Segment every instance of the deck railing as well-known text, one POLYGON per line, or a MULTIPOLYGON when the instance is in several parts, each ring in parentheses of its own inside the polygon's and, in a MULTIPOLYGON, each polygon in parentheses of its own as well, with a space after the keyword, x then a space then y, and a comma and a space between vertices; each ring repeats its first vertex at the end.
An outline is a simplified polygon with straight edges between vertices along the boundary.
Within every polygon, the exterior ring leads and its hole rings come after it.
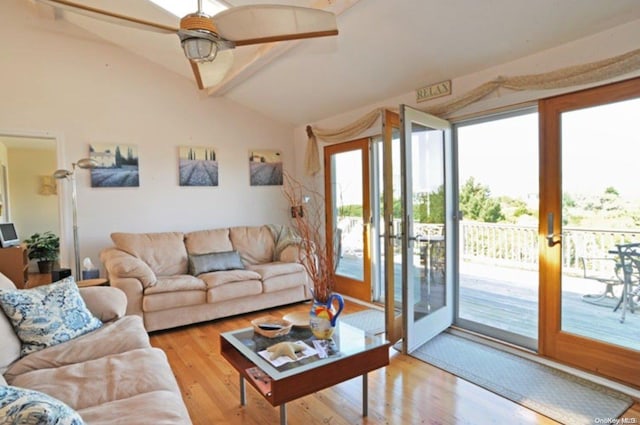
MULTIPOLYGON (((511 267, 534 270, 538 268, 538 247, 539 239, 537 226, 518 225, 462 221, 460 228, 460 241, 461 253, 463 261, 479 262, 511 267)), ((616 257, 609 252, 615 249, 615 244, 620 244, 640 241, 640 229, 632 230, 599 229, 564 227, 562 235, 563 263, 563 272, 570 274, 581 275, 583 271, 581 258, 599 258, 616 257)), ((603 268, 611 267, 611 263, 594 261, 585 263, 589 271, 601 272, 603 268)))
MULTIPOLYGON (((540 240, 537 226, 499 223, 491 223, 468 221, 460 221, 460 245, 461 261, 495 265, 530 270, 537 270, 539 253, 538 246, 540 240)), ((640 229, 628 230, 564 227, 562 235, 563 263, 563 273, 580 276, 584 273, 582 259, 603 258, 616 258, 610 251, 615 249, 617 244, 640 242, 640 229)), ((343 242, 348 242, 348 235, 352 234, 361 237, 355 245, 361 247, 362 222, 360 218, 343 217, 341 223, 343 242)), ((416 235, 428 236, 443 235, 445 225, 435 224, 413 223, 416 235)), ((610 272, 612 267, 611 261, 588 261, 584 263, 587 272, 610 272)), ((401 229, 398 221, 397 228, 401 229)))

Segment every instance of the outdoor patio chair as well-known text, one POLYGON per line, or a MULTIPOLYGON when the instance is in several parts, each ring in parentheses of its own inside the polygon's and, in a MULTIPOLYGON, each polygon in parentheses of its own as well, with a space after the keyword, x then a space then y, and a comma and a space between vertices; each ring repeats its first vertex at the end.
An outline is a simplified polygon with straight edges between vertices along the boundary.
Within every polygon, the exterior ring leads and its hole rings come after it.
POLYGON ((639 282, 640 272, 640 243, 631 243, 629 244, 620 244, 616 245, 617 251, 609 251, 618 253, 619 262, 624 275, 623 282, 624 283, 622 293, 616 306, 614 312, 621 308, 622 309, 620 322, 624 324, 625 316, 627 311, 634 313, 640 297, 640 286, 639 282))
POLYGON ((624 283, 624 275, 622 271, 622 265, 617 257, 603 257, 599 258, 587 257, 580 257, 579 259, 583 273, 583 278, 597 281, 603 283, 605 287, 602 293, 583 295, 582 300, 586 302, 598 305, 610 307, 614 307, 618 301, 620 294, 614 293, 614 288, 620 292, 624 283))

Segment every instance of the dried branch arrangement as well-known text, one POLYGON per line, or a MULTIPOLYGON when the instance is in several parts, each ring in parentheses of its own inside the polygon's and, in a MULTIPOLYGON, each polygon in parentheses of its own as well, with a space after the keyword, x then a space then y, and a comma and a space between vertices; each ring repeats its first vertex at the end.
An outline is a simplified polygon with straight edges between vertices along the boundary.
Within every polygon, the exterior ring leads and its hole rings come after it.
POLYGON ((285 172, 284 177, 283 193, 290 207, 292 226, 301 238, 300 249, 300 259, 312 281, 314 298, 321 302, 326 302, 332 293, 334 285, 334 260, 328 253, 324 229, 325 209, 324 198, 320 192, 308 187, 285 172))

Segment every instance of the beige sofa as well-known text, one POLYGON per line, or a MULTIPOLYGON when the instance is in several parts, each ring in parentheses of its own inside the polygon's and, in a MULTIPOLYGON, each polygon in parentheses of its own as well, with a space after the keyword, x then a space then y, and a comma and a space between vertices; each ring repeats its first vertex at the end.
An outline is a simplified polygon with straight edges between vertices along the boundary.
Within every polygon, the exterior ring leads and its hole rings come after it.
POLYGON ((105 267, 111 285, 124 291, 128 299, 127 314, 142 316, 147 331, 160 330, 297 302, 310 299, 309 280, 304 267, 299 261, 298 247, 293 234, 286 226, 266 225, 262 226, 242 226, 189 232, 139 233, 113 233, 111 237, 115 246, 103 250, 100 257, 105 267))
MULTIPOLYGON (((21 356, 21 341, 15 333, 9 320, 0 308, 0 389, 5 385, 35 390, 53 397, 74 409, 86 424, 93 425, 139 424, 168 425, 192 424, 183 401, 178 385, 163 351, 150 346, 149 338, 138 316, 123 316, 126 308, 126 297, 118 289, 102 287, 80 289, 80 293, 91 313, 104 323, 100 328, 71 340, 21 356)), ((0 288, 13 290, 16 286, 7 278, 0 273, 0 288)), ((7 418, 0 414, 0 423, 4 423, 7 418)))

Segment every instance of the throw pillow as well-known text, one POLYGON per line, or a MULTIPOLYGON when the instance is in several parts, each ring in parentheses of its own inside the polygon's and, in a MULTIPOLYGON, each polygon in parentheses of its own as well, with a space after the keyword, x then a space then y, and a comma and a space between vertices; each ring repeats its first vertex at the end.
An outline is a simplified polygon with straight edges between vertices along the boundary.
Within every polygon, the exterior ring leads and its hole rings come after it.
POLYGON ((0 418, 2 418, 2 423, 17 424, 60 425, 83 425, 84 422, 78 413, 62 402, 46 394, 37 391, 11 386, 2 386, 0 389, 0 418))
POLYGON ((218 252, 202 254, 195 254, 189 255, 189 274, 196 276, 203 273, 218 271, 232 270, 245 268, 238 251, 225 251, 223 252, 218 252))
POLYGON ((8 290, 0 289, 0 305, 9 319, 18 337, 22 341, 21 356, 67 341, 94 330, 102 326, 102 322, 91 314, 82 298, 72 276, 51 284, 23 290, 8 290))

